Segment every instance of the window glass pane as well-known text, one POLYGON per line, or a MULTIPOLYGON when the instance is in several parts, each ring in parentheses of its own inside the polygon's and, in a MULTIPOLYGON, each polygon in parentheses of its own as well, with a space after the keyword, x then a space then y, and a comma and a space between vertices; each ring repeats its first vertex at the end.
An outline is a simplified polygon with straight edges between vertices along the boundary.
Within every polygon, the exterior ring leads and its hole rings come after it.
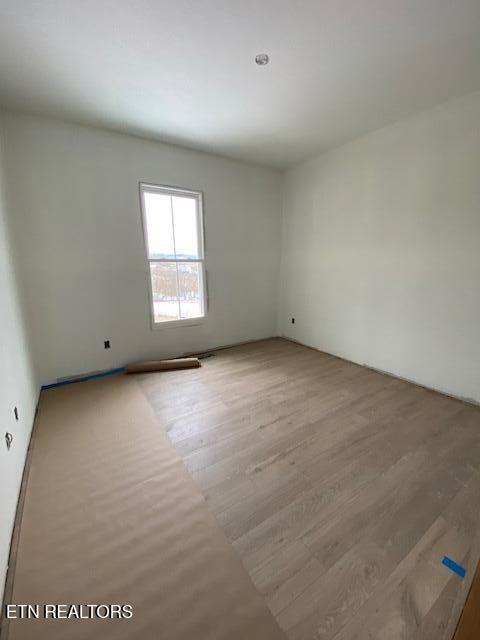
POLYGON ((180 301, 180 307, 181 319, 190 318, 194 318, 203 316, 202 301, 202 291, 201 268, 200 263, 192 263, 178 262, 179 289, 180 301))
POLYGON ((175 262, 163 262, 161 263, 150 263, 154 317, 155 322, 159 322, 170 321, 179 319, 179 309, 177 279, 177 271, 175 262))
POLYGON ((198 252, 197 213, 197 198, 173 196, 172 200, 174 224, 176 255, 177 253, 177 259, 195 259, 199 257, 198 252))
POLYGON ((145 214, 147 230, 149 258, 166 259, 170 259, 175 257, 172 223, 171 202, 171 197, 168 195, 145 192, 144 197, 145 214))

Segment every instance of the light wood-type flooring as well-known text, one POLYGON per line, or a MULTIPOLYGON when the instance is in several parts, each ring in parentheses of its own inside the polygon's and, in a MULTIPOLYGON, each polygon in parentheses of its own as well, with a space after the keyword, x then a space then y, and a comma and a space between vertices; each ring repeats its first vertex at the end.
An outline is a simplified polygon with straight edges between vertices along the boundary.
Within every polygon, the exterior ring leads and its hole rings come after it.
POLYGON ((480 554, 480 408, 279 338, 218 351, 197 370, 141 375, 136 377, 220 524, 279 623, 291 640, 329 639, 434 640, 451 639, 480 554), (468 569, 464 581, 440 563, 445 554, 468 569))

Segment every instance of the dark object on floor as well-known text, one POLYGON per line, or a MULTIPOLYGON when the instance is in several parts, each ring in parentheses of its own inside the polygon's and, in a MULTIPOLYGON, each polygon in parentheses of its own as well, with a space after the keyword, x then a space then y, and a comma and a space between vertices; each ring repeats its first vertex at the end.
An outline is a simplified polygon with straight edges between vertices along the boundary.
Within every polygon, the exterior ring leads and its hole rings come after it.
POLYGON ((125 369, 126 373, 139 373, 146 372, 165 371, 192 368, 197 368, 201 366, 200 361, 195 356, 190 358, 181 358, 169 360, 147 361, 128 364, 125 369))

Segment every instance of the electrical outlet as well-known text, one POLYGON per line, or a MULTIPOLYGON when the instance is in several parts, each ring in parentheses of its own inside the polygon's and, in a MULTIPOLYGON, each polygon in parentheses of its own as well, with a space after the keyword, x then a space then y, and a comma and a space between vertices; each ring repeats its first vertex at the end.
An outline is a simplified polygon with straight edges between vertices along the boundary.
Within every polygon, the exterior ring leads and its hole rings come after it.
POLYGON ((5 439, 7 450, 8 451, 10 450, 13 440, 13 436, 11 433, 7 432, 5 434, 5 439))
POLYGON ((19 419, 18 411, 17 407, 14 407, 14 412, 15 420, 18 421, 19 419))
POLYGON ((104 343, 104 347, 105 349, 109 349, 111 348, 110 341, 111 340, 105 340, 104 343))
POLYGON ((295 324, 295 318, 292 317, 291 320, 291 324, 295 324))

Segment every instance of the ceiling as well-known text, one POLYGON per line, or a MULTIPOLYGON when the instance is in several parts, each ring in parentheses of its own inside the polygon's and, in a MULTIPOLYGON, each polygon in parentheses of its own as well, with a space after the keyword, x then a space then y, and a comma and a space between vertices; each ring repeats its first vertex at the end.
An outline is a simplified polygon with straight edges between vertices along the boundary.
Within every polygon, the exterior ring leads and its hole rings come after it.
POLYGON ((316 153, 451 98, 480 89, 480 0, 0 0, 0 104, 8 108, 44 114, 119 130, 279 168, 289 167, 316 153), (255 66, 254 56, 265 51, 272 57, 269 66, 255 66))

